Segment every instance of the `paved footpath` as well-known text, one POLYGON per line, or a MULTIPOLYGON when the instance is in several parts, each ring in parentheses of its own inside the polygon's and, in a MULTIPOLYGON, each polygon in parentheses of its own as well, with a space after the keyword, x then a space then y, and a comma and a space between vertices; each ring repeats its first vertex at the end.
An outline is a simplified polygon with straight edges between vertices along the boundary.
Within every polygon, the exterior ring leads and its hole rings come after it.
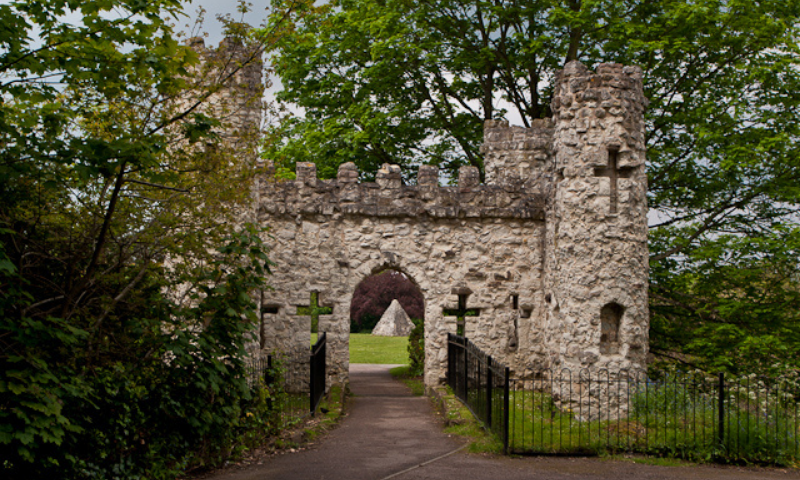
POLYGON ((348 414, 339 426, 312 448, 294 453, 280 455, 244 469, 227 471, 211 477, 215 480, 382 480, 390 478, 398 480, 444 479, 452 480, 537 479, 567 480, 684 479, 733 480, 744 479, 800 479, 798 471, 762 470, 710 466, 688 467, 663 467, 595 459, 534 457, 528 458, 485 457, 457 451, 464 444, 444 434, 427 397, 413 397, 404 385, 392 379, 388 372, 390 366, 353 364, 350 369, 351 389, 355 396, 348 414))

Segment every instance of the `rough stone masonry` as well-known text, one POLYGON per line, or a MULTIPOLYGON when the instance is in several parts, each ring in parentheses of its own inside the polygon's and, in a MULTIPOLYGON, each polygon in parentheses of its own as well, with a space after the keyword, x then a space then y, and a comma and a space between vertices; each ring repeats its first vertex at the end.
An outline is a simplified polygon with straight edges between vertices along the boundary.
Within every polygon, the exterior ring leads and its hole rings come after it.
POLYGON ((263 293, 262 347, 272 352, 306 352, 310 341, 311 310, 318 316, 319 330, 328 332, 330 382, 348 381, 349 308, 356 285, 369 276, 389 268, 405 273, 420 288, 425 300, 425 384, 432 387, 444 382, 446 364, 446 334, 462 327, 467 337, 523 378, 545 368, 644 370, 648 344, 648 278, 644 111, 647 101, 642 93, 641 69, 601 63, 595 73, 573 61, 557 76, 552 104, 553 118, 536 120, 530 128, 511 127, 504 121, 486 121, 484 137, 486 184, 480 184, 476 167, 461 167, 457 186, 439 186, 437 167, 420 166, 415 186, 404 184, 398 165, 383 165, 374 183, 359 183, 359 173, 353 163, 341 165, 336 180, 318 180, 314 163, 298 163, 295 181, 276 181, 267 174, 256 183, 256 219, 271 229, 266 239, 276 264, 269 282, 274 289, 263 293), (478 316, 458 315, 466 309, 474 310, 478 316))

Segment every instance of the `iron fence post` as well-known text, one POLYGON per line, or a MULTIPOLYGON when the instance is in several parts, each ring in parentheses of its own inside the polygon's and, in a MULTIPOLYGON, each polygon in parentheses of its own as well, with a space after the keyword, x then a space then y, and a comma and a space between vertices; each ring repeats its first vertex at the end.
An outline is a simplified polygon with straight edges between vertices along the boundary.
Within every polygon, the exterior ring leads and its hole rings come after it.
POLYGON ((724 408, 725 403, 724 398, 725 394, 725 390, 724 373, 720 371, 719 376, 719 388, 718 411, 718 443, 721 450, 724 446, 724 408))
POLYGON ((274 377, 272 369, 273 365, 272 360, 272 355, 268 355, 267 360, 267 369, 265 373, 264 378, 265 386, 268 388, 269 396, 267 400, 267 407, 269 411, 273 410, 274 405, 273 404, 274 391, 275 391, 273 384, 274 384, 274 377))
POLYGON ((469 368, 469 351, 467 341, 465 337, 462 337, 461 340, 463 346, 464 358, 464 365, 463 388, 463 398, 465 402, 468 401, 468 390, 469 368))
POLYGON ((446 339, 447 345, 447 364, 446 381, 448 385, 452 387, 452 381, 451 383, 452 373, 451 375, 452 369, 452 351, 450 333, 447 333, 446 339))
POLYGON ((327 363, 326 361, 327 339, 326 332, 321 332, 317 341, 311 348, 310 361, 310 382, 309 394, 310 412, 311 416, 315 415, 317 405, 324 394, 326 389, 326 367, 327 363))
POLYGON ((492 400, 493 380, 492 361, 492 357, 488 356, 487 360, 487 364, 486 371, 487 369, 486 382, 486 423, 488 428, 491 429, 492 425, 492 400))
POLYGON ((504 401, 503 410, 503 448, 504 454, 508 454, 509 450, 509 428, 510 384, 510 368, 505 366, 504 373, 504 394, 503 403, 504 401))
POLYGON ((309 401, 310 415, 313 416, 315 415, 315 409, 314 400, 316 397, 316 381, 317 371, 316 359, 312 352, 310 356, 310 367, 309 376, 310 374, 309 383, 310 386, 309 391, 309 401))

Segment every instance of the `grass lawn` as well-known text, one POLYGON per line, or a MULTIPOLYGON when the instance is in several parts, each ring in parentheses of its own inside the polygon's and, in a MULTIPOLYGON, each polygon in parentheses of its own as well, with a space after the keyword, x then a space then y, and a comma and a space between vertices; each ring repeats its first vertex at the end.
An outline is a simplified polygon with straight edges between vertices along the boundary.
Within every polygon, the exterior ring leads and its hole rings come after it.
MULTIPOLYGON (((350 355, 350 363, 385 364, 409 364, 409 358, 407 349, 408 337, 388 337, 376 336, 366 333, 351 333, 349 349, 350 355)), ((312 345, 316 342, 317 334, 312 333, 311 340, 312 345)))
POLYGON ((350 355, 350 363, 387 364, 405 364, 409 363, 409 357, 407 349, 408 337, 392 337, 374 336, 370 334, 362 333, 359 334, 351 333, 349 349, 350 355))

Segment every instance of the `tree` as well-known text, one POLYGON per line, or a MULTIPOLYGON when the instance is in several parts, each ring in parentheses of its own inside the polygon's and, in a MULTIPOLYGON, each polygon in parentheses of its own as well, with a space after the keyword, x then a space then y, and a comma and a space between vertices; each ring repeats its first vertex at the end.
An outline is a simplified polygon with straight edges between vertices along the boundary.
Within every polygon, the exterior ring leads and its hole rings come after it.
POLYGON ((230 112, 224 98, 235 97, 240 74, 253 66, 260 70, 261 45, 248 48, 249 35, 241 24, 228 23, 228 32, 235 40, 210 56, 180 44, 168 21, 182 14, 179 0, 129 1, 84 1, 48 0, 40 2, 14 1, 0 5, 0 165, 0 455, 4 474, 12 478, 167 477, 198 463, 218 461, 228 455, 241 432, 240 420, 249 404, 242 359, 257 308, 248 294, 262 287, 266 273, 265 249, 252 229, 234 232, 249 194, 242 188, 256 171, 255 155, 243 151, 257 131, 238 130, 235 157, 231 138, 222 134, 233 129, 240 112, 230 112))
POLYGON ((351 326, 351 331, 366 331, 371 332, 385 311, 396 298, 411 319, 424 319, 424 300, 420 291, 406 276, 399 272, 393 270, 389 270, 382 273, 371 276, 359 283, 353 295, 350 308, 351 326))
POLYGON ((798 183, 800 179, 798 104, 800 100, 797 38, 800 4, 775 0, 634 1, 582 0, 521 2, 514 0, 429 0, 421 2, 358 0, 335 0, 321 5, 310 1, 294 15, 275 51, 274 65, 284 87, 279 97, 305 109, 304 118, 288 118, 274 136, 284 138, 266 153, 280 165, 290 169, 295 161, 315 160, 322 177, 333 177, 339 164, 354 160, 368 179, 382 162, 400 164, 407 178, 419 163, 439 164, 453 179, 460 164, 483 165, 479 147, 484 119, 514 115, 524 124, 549 114, 550 91, 556 70, 575 58, 590 66, 602 62, 634 64, 644 68, 645 94, 651 101, 647 114, 648 171, 650 184, 652 352, 711 368, 763 370, 778 361, 798 362, 798 183))

